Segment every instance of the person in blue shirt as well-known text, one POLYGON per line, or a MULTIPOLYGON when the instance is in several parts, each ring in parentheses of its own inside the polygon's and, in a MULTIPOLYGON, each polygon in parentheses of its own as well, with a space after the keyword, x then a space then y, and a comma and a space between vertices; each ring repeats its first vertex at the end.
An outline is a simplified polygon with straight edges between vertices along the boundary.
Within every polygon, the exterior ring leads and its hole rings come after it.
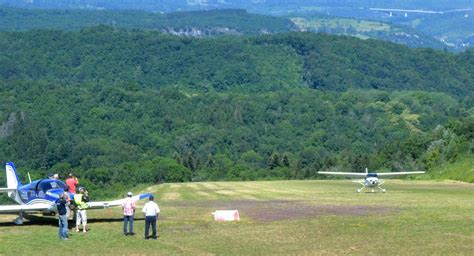
POLYGON ((64 240, 68 240, 69 237, 68 232, 68 224, 67 211, 66 207, 67 202, 64 194, 61 194, 59 199, 57 199, 55 203, 57 208, 59 219, 59 239, 64 240))

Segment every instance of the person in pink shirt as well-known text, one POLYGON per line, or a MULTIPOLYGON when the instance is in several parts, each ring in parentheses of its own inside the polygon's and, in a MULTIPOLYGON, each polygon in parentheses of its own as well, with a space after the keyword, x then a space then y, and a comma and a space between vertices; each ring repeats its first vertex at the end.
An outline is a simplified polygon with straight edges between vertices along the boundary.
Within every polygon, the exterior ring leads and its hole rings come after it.
POLYGON ((132 197, 132 192, 128 192, 127 194, 127 198, 122 202, 122 206, 124 218, 124 226, 123 230, 125 236, 130 235, 132 236, 136 234, 133 231, 133 227, 135 208, 136 208, 135 201, 132 197), (129 232, 127 232, 127 225, 129 222, 129 232))
POLYGON ((75 194, 76 192, 76 187, 78 184, 78 179, 76 177, 75 178, 71 172, 66 180, 66 184, 68 187, 69 188, 69 192, 75 194))

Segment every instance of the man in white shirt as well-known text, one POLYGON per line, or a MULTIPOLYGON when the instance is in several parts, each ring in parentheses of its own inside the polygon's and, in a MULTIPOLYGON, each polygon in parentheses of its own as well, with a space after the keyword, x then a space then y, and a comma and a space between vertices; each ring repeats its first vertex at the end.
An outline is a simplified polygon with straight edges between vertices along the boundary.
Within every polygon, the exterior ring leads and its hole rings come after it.
POLYGON ((160 210, 157 204, 153 201, 155 197, 151 196, 149 198, 149 202, 146 203, 143 208, 142 211, 145 215, 145 239, 149 239, 150 237, 148 236, 149 232, 149 228, 151 224, 152 227, 152 234, 151 238, 154 239, 158 238, 157 237, 156 226, 157 219, 160 212, 160 210))

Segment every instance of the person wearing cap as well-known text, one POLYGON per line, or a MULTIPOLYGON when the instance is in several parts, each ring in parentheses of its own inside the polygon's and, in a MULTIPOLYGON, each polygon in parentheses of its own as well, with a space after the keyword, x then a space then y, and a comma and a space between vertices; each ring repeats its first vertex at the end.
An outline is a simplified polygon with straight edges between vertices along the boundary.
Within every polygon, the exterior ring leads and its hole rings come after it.
POLYGON ((158 206, 154 201, 154 197, 153 196, 149 196, 149 202, 146 203, 143 208, 142 211, 145 215, 145 239, 149 239, 149 230, 150 224, 152 227, 152 234, 151 239, 157 239, 156 223, 160 212, 160 208, 158 206))
POLYGON ((127 194, 127 198, 122 202, 122 206, 124 218, 124 222, 123 231, 125 236, 130 235, 132 236, 136 234, 133 231, 134 216, 136 205, 135 206, 135 201, 132 197, 132 192, 128 192, 127 194), (127 232, 127 224, 129 224, 129 229, 127 232))

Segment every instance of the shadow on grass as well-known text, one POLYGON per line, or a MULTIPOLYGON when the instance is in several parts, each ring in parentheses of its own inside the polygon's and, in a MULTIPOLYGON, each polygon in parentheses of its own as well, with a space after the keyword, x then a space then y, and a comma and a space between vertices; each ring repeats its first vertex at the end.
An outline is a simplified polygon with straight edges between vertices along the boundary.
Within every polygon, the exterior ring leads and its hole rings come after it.
MULTIPOLYGON (((13 222, 14 220, 10 222, 0 222, 0 227, 19 226, 19 227, 24 226, 53 226, 58 227, 58 221, 57 217, 51 216, 24 215, 25 220, 22 225, 18 225, 13 222)), ((106 223, 119 222, 123 222, 123 217, 117 217, 115 218, 91 218, 87 220, 87 224, 96 223, 106 223)), ((75 220, 69 220, 68 223, 70 228, 75 227, 75 220)), ((145 221, 144 217, 140 218, 135 217, 134 220, 137 221, 145 221)))

